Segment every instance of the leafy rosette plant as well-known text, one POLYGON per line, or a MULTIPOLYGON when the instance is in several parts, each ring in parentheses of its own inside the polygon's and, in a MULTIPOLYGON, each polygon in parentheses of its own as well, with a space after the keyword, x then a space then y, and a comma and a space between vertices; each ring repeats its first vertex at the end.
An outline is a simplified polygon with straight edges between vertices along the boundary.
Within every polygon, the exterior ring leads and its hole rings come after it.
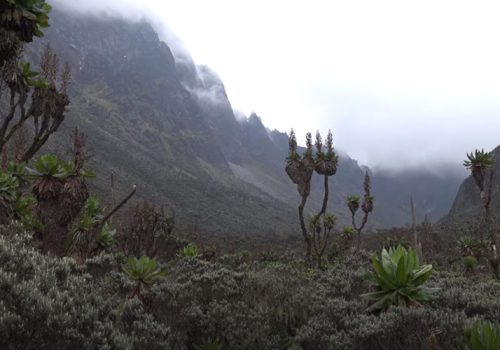
POLYGON ((374 203, 373 205, 374 200, 372 196, 369 196, 365 195, 363 199, 362 208, 363 212, 368 213, 372 212, 374 207, 374 203))
POLYGON ((482 250, 487 249, 488 245, 486 241, 480 240, 475 239, 469 236, 462 236, 457 241, 457 247, 461 252, 463 256, 479 256, 482 250))
POLYGON ((109 223, 106 223, 101 230, 96 238, 96 242, 98 246, 102 249, 106 251, 110 250, 114 242, 114 237, 116 233, 116 229, 113 229, 109 223))
POLYGON ((495 325, 489 322, 481 321, 477 321, 468 329, 466 329, 465 333, 466 341, 467 345, 470 350, 496 350, 500 349, 500 325, 497 324, 495 325))
POLYGON ((197 246, 191 243, 190 243, 183 248, 181 252, 181 257, 183 257, 191 260, 197 258, 199 255, 199 250, 197 246))
POLYGON ((433 271, 432 265, 421 265, 418 256, 412 248, 407 250, 402 246, 398 246, 397 248, 383 249, 380 258, 376 256, 372 257, 372 263, 375 270, 373 276, 378 285, 378 291, 364 294, 361 296, 373 302, 367 309, 368 312, 379 311, 383 311, 392 306, 420 306, 424 303, 433 299, 434 294, 440 289, 436 288, 428 288, 423 286, 431 275, 433 271))
POLYGON ((46 3, 45 0, 2 0, 0 7, 0 26, 6 29, 15 31, 21 41, 31 42, 34 36, 43 37, 42 29, 49 26, 49 19, 48 15, 51 10, 51 6, 46 3))
POLYGON ((71 239, 73 243, 77 242, 81 236, 87 233, 101 220, 103 216, 104 208, 100 204, 96 197, 89 197, 85 203, 82 211, 78 220, 74 223, 74 227, 71 231, 71 239))
POLYGON ((11 217, 13 213, 13 207, 16 200, 17 195, 17 191, 19 184, 18 180, 14 177, 7 173, 0 171, 0 224, 5 224, 11 217))
POLYGON ((319 132, 316 133, 316 144, 315 142, 316 150, 315 165, 315 170, 318 174, 323 175, 332 176, 336 174, 338 161, 338 157, 333 149, 333 137, 331 132, 329 130, 325 146, 326 150, 324 153, 323 148, 323 143, 319 132))
POLYGON ((354 236, 355 232, 355 231, 351 226, 347 226, 343 228, 340 234, 340 236, 344 239, 348 240, 352 240, 354 236))
POLYGON ((17 197, 17 192, 19 185, 19 181, 13 176, 7 173, 0 171, 0 202, 7 203, 11 203, 15 201, 17 197))
POLYGON ((17 163, 13 161, 9 161, 7 164, 6 170, 8 174, 12 175, 14 177, 18 180, 20 185, 29 183, 30 175, 28 169, 25 162, 17 163))
POLYGON ((39 157, 35 163, 36 174, 34 176, 37 180, 33 188, 34 194, 39 198, 47 199, 56 197, 58 196, 63 185, 62 181, 67 175, 64 168, 64 162, 54 155, 49 154, 39 157))
POLYGON ((312 174, 314 170, 314 161, 312 155, 312 146, 311 135, 309 132, 306 136, 306 150, 301 157, 297 152, 297 144, 294 131, 292 130, 289 137, 289 155, 287 158, 287 163, 285 169, 293 183, 297 184, 299 194, 302 196, 308 196, 310 192, 310 186, 312 174))
POLYGON ((293 183, 297 184, 301 181, 300 170, 301 166, 302 168, 301 158, 297 151, 297 143, 295 134, 293 130, 291 130, 288 141, 289 143, 289 153, 287 159, 287 164, 285 169, 288 175, 293 183))
POLYGON ((463 164, 466 168, 470 170, 477 186, 479 187, 481 192, 485 191, 484 190, 484 183, 486 174, 486 170, 493 165, 493 160, 490 153, 486 152, 483 150, 477 150, 476 148, 475 152, 471 152, 470 154, 467 154, 467 160, 465 160, 463 164))
POLYGON ((166 271, 160 269, 157 264, 157 261, 146 256, 143 256, 139 259, 134 257, 130 257, 125 265, 122 269, 125 274, 133 281, 137 283, 135 288, 132 292, 130 296, 132 298, 136 296, 142 296, 144 293, 149 291, 153 285, 166 275, 166 271))
POLYGON ((347 205, 352 215, 355 215, 360 206, 360 197, 356 195, 352 195, 347 197, 347 205))

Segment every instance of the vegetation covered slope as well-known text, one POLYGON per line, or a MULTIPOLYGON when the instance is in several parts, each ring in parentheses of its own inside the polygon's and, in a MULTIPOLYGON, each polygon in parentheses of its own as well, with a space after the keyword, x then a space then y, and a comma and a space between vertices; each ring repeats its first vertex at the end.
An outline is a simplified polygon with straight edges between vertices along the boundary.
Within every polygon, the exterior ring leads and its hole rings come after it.
MULTIPOLYGON (((179 224, 189 223, 189 230, 213 233, 294 233, 297 226, 296 210, 298 198, 284 171, 287 143, 285 134, 268 130, 256 114, 238 122, 227 98, 223 83, 209 68, 195 66, 189 57, 175 58, 170 48, 162 42, 149 24, 142 22, 134 23, 114 18, 101 18, 53 12, 45 38, 29 49, 33 52, 48 40, 62 59, 68 60, 73 69, 73 83, 70 90, 71 103, 69 116, 62 127, 62 134, 77 125, 90 136, 88 143, 93 156, 92 161, 99 175, 95 185, 102 194, 109 192, 109 176, 113 171, 120 190, 135 182, 139 187, 138 198, 173 208, 179 224)), ((384 184, 391 181, 390 176, 374 174, 373 181, 377 204, 371 224, 375 227, 400 225, 409 221, 411 215, 403 209, 412 193, 437 193, 436 188, 443 188, 438 178, 425 174, 432 186, 424 186, 420 183, 403 181, 391 193, 384 184)), ((350 221, 344 198, 360 189, 365 170, 346 155, 340 158, 338 175, 332 181, 331 207, 344 225, 350 221)), ((419 218, 428 213, 434 219, 445 213, 455 191, 445 187, 439 200, 429 203, 417 195, 416 201, 419 218)), ((312 203, 319 203, 321 196, 320 185, 312 189, 312 203)), ((61 148, 61 141, 51 148, 61 148)))

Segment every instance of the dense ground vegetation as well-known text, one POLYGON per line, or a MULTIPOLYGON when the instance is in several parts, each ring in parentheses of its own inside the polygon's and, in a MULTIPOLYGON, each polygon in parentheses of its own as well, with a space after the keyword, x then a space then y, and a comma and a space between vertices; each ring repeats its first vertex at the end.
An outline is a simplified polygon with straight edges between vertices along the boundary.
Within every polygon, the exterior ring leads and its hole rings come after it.
POLYGON ((436 349, 462 349, 466 343, 464 329, 478 319, 500 323, 500 283, 482 272, 466 277, 460 260, 445 268, 439 264, 427 285, 440 290, 429 304, 421 307, 391 307, 379 314, 367 312, 368 301, 359 296, 364 293, 375 290, 369 256, 363 249, 356 255, 351 250, 331 260, 326 270, 310 269, 286 255, 262 254, 253 259, 248 253, 221 255, 208 261, 196 256, 177 254, 159 264, 158 269, 167 273, 160 276, 143 292, 134 294, 137 284, 121 266, 127 266, 123 254, 102 254, 78 265, 73 258, 60 258, 44 255, 33 247, 30 235, 17 224, 1 227, 0 246, 0 309, 1 348, 25 349, 64 348, 87 349, 97 348, 208 349, 436 349))
POLYGON ((257 247, 253 236, 230 247, 209 237, 186 237, 174 232, 175 222, 165 210, 145 204, 128 213, 126 220, 112 222, 111 218, 134 193, 135 189, 111 209, 105 209, 87 188, 87 178, 91 175, 83 166, 86 159, 84 136, 76 130, 73 135, 72 159, 67 162, 51 154, 33 157, 63 121, 65 108, 69 102, 65 92, 70 77, 66 73, 56 82, 57 57, 49 48, 45 51, 40 80, 32 80, 40 75, 19 59, 22 47, 47 26, 49 8, 43 0, 24 1, 10 0, 1 5, 0 29, 4 35, 0 41, 2 77, 10 92, 10 105, 3 117, 0 143, 3 159, 0 172, 0 349, 466 349, 498 349, 500 340, 500 288, 495 231, 490 214, 487 175, 492 161, 485 152, 469 155, 469 166, 485 200, 485 216, 479 226, 488 234, 460 238, 445 229, 434 230, 428 222, 419 227, 418 250, 412 250, 408 232, 386 232, 361 238, 361 232, 373 207, 369 175, 365 176, 363 201, 357 196, 350 196, 347 203, 352 214, 353 227, 335 229, 335 217, 327 214, 328 177, 335 174, 337 163, 330 133, 326 140, 325 153, 319 133, 316 139, 316 154, 313 160, 311 137, 305 155, 298 157, 293 141, 287 170, 303 199, 299 212, 307 253, 304 260, 301 242, 264 240, 257 247), (309 194, 312 171, 324 176, 325 195, 322 210, 312 218, 307 229, 301 211, 309 194), (361 226, 356 225, 355 215, 360 206, 364 214, 361 226), (31 140, 28 150, 22 147, 23 137, 31 140), (360 239, 353 245, 354 231, 360 239))

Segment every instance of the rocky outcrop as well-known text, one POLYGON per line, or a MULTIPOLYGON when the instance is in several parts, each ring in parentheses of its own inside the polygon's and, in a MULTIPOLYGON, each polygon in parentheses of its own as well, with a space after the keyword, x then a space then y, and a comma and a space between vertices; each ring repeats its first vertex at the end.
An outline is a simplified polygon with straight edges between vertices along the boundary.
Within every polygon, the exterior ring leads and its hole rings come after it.
MULTIPOLYGON (((464 180, 459 188, 448 215, 443 222, 450 223, 455 223, 459 224, 477 219, 482 214, 483 206, 480 196, 480 192, 471 175, 469 177, 464 180)), ((493 171, 492 196, 492 201, 490 206, 493 216, 500 211, 500 146, 491 151, 494 166, 490 169, 493 171)))

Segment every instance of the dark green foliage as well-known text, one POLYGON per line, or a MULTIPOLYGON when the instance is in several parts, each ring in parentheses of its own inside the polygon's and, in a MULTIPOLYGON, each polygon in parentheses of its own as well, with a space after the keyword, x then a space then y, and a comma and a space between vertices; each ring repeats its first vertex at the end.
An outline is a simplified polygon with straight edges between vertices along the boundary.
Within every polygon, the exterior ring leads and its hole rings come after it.
POLYGON ((148 292, 154 284, 158 282, 160 279, 166 275, 166 271, 160 269, 157 264, 157 260, 144 256, 138 259, 134 257, 129 257, 126 264, 122 268, 123 272, 133 281, 137 284, 130 297, 140 296, 144 293, 148 292))
POLYGON ((461 251, 462 255, 469 256, 479 256, 483 250, 487 248, 487 242, 483 240, 478 240, 473 238, 469 236, 461 236, 457 241, 457 248, 461 251))
POLYGON ((474 153, 467 154, 467 160, 464 161, 463 165, 468 169, 474 171, 474 169, 485 169, 491 167, 493 163, 490 153, 484 151, 484 149, 480 150, 476 149, 474 153))
POLYGON ((183 248, 181 252, 181 256, 190 259, 194 259, 198 257, 199 255, 199 251, 196 245, 190 243, 183 248))
POLYGON ((40 77, 40 73, 36 71, 31 70, 31 66, 29 62, 20 62, 20 72, 25 81, 25 82, 27 86, 31 86, 40 89, 45 89, 49 88, 50 85, 47 79, 40 77))
POLYGON ((391 248, 396 248, 399 246, 405 247, 403 248, 408 249, 410 248, 410 244, 406 238, 404 237, 385 237, 382 241, 382 248, 390 249, 391 248))
POLYGON ((495 350, 500 349, 500 324, 493 324, 489 322, 476 321, 470 328, 466 330, 466 336, 467 342, 469 349, 474 350, 495 350))
POLYGON ((356 232, 352 226, 345 226, 340 232, 340 236, 344 242, 349 242, 353 239, 356 232))
POLYGON ((347 197, 347 204, 349 209, 353 215, 356 213, 359 208, 360 204, 360 197, 356 195, 351 195, 347 197))
POLYGON ((41 229, 41 224, 33 213, 33 209, 35 205, 35 199, 30 195, 21 193, 20 191, 22 179, 22 175, 12 172, 13 168, 9 166, 6 172, 0 170, 0 224, 6 224, 9 220, 14 219, 20 220, 25 227, 29 229, 41 229))
POLYGON ((19 183, 17 179, 13 176, 7 173, 0 171, 0 201, 5 204, 14 202, 17 196, 17 191, 19 187, 19 183))
POLYGON ((94 231, 99 225, 104 216, 104 209, 101 205, 96 197, 92 196, 87 199, 79 216, 72 224, 72 227, 68 235, 68 251, 72 252, 80 250, 83 246, 92 250, 99 248, 105 250, 109 249, 113 243, 115 231, 109 223, 105 223, 100 230, 99 234, 95 238, 93 237, 94 231))
POLYGON ((4 0, 0 6, 0 25, 2 28, 14 31, 22 41, 28 42, 32 41, 33 36, 43 36, 42 29, 49 26, 48 19, 49 21, 48 14, 51 10, 51 6, 46 3, 45 0, 4 0))
POLYGON ((35 174, 40 177, 55 177, 60 179, 65 178, 66 174, 64 170, 64 162, 56 156, 51 154, 47 154, 42 156, 36 160, 35 165, 35 170, 39 173, 35 174))
POLYGON ((463 262, 466 269, 466 271, 468 271, 473 272, 476 267, 478 263, 476 258, 473 256, 467 256, 463 258, 463 262))
POLYGON ((380 258, 373 256, 372 261, 374 272, 373 276, 377 283, 378 287, 378 291, 361 295, 374 303, 366 310, 370 312, 381 310, 385 310, 391 306, 419 306, 423 303, 430 301, 438 289, 423 287, 424 283, 428 280, 433 271, 432 265, 421 265, 418 256, 412 248, 407 250, 401 246, 396 247, 398 248, 383 249, 380 258))

